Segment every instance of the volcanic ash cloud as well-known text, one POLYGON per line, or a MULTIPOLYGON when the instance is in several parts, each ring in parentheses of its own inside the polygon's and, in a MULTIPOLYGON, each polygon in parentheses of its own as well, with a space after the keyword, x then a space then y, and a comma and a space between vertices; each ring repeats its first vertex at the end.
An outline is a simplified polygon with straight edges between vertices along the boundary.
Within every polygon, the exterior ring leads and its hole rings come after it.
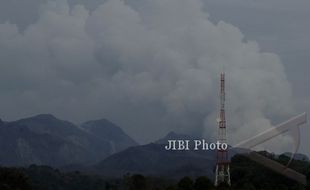
POLYGON ((216 23, 209 22, 208 15, 202 9, 202 3, 198 0, 155 0, 133 1, 108 0, 91 12, 81 5, 70 7, 66 1, 59 0, 49 2, 41 8, 39 17, 36 23, 29 26, 23 31, 19 31, 14 24, 6 23, 0 25, 0 90, 0 112, 8 118, 15 118, 40 112, 54 113, 58 116, 75 121, 104 117, 108 118, 123 126, 130 135, 142 142, 147 142, 162 136, 172 130, 214 138, 216 133, 217 125, 215 121, 218 113, 219 91, 219 74, 224 68, 227 80, 227 116, 231 142, 236 142, 250 136, 271 126, 270 118, 285 118, 293 114, 290 85, 280 60, 276 54, 261 52, 258 44, 252 41, 246 41, 239 29, 223 21, 216 23))

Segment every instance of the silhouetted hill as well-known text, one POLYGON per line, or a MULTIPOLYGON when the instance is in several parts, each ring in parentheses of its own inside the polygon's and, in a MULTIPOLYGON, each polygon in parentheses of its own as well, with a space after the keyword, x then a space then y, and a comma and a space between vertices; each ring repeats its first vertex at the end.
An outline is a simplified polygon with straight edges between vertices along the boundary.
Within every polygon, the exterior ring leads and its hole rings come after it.
POLYGON ((194 176, 205 175, 212 176, 214 163, 215 163, 215 157, 214 152, 210 151, 168 151, 164 149, 164 145, 151 143, 146 145, 132 147, 108 157, 94 167, 97 172, 109 176, 121 176, 127 173, 138 173, 146 175, 164 176, 168 176, 177 178, 181 176, 187 175, 194 176))
MULTIPOLYGON (((190 140, 191 142, 195 139, 201 139, 199 138, 195 138, 188 135, 175 133, 176 132, 170 132, 164 137, 150 144, 132 147, 108 157, 94 166, 96 172, 109 176, 121 176, 127 173, 138 173, 146 175, 163 176, 173 176, 177 178, 183 176, 194 176, 206 175, 213 178, 213 171, 216 160, 216 152, 208 150, 194 150, 192 144, 190 150, 184 151, 179 151, 165 150, 165 145, 167 145, 169 140, 190 140)), ((230 150, 229 157, 231 157, 241 152, 245 152, 245 150, 239 149, 230 150)))

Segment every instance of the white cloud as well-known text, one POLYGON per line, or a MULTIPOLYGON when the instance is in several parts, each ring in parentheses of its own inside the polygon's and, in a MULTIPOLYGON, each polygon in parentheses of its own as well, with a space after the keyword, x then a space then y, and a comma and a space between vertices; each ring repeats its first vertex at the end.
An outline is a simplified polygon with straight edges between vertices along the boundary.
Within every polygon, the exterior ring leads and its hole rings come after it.
POLYGON ((227 74, 227 103, 228 125, 231 137, 236 141, 266 128, 272 117, 287 117, 293 113, 290 86, 279 58, 276 54, 261 52, 257 43, 245 41, 242 33, 234 26, 222 21, 215 24, 208 20, 208 16, 202 9, 202 3, 198 0, 148 0, 139 2, 143 10, 119 0, 108 0, 92 12, 80 5, 70 8, 65 0, 47 3, 40 12, 40 18, 36 23, 31 25, 23 32, 19 32, 13 24, 0 24, 0 79, 0 86, 3 90, 0 94, 1 112, 4 117, 10 119, 42 112, 49 112, 61 117, 77 121, 102 117, 106 117, 124 126, 129 134, 140 141, 154 140, 171 130, 214 136, 216 129, 215 119, 218 111, 219 74, 224 66, 227 74))

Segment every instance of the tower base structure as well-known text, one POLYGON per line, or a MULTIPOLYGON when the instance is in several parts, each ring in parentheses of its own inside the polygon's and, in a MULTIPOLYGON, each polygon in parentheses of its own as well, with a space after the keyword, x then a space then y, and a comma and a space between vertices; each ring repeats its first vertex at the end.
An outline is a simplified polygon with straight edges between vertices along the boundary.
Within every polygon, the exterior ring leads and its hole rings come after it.
POLYGON ((224 183, 228 185, 229 186, 231 186, 230 173, 230 168, 229 164, 218 164, 216 165, 215 174, 215 180, 214 184, 217 188, 220 184, 224 183))

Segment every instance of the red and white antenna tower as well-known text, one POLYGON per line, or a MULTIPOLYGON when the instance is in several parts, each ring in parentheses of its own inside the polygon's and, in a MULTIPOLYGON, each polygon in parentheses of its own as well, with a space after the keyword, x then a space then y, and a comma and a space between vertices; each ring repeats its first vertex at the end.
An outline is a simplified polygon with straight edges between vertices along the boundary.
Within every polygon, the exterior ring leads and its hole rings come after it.
MULTIPOLYGON (((215 174, 215 186, 217 186, 223 183, 225 183, 230 186, 231 185, 230 174, 230 163, 228 155, 228 150, 226 149, 224 150, 221 149, 217 150, 217 158, 215 174)), ((227 143, 226 134, 226 128, 225 109, 225 72, 221 73, 220 88, 220 114, 218 120, 218 141, 221 143, 227 143)))

